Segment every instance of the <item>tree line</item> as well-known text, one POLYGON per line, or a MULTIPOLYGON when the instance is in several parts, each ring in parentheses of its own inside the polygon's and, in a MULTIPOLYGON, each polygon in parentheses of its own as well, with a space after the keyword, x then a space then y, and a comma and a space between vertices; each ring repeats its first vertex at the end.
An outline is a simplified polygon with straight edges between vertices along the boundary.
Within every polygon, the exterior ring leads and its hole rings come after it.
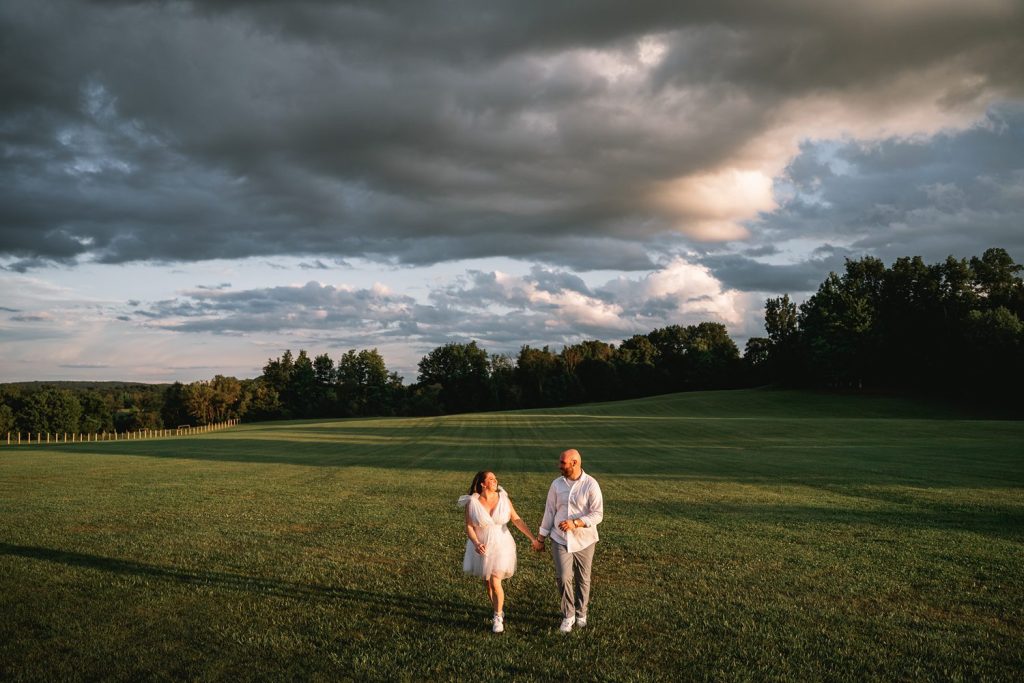
POLYGON ((846 261, 844 274, 831 273, 808 300, 798 306, 785 295, 765 301, 765 338, 750 338, 743 354, 755 382, 842 389, 878 389, 955 396, 972 400, 1020 403, 1019 393, 1024 374, 1024 287, 1020 274, 1022 268, 1002 248, 991 248, 980 257, 957 259, 950 257, 941 263, 927 264, 919 257, 899 258, 889 267, 873 256, 846 261))
POLYGON ((591 339, 555 350, 524 345, 517 354, 490 354, 475 342, 442 344, 419 360, 417 381, 407 386, 375 349, 346 351, 336 361, 325 353, 311 358, 305 350, 269 359, 257 379, 239 379, 217 375, 212 380, 166 385, 59 386, 7 385, 0 388, 0 431, 75 432, 170 428, 211 424, 229 419, 258 420, 438 414, 555 406, 630 398, 681 391, 774 384, 848 390, 888 390, 937 393, 989 400, 1015 400, 1024 372, 1024 285, 1019 274, 1022 269, 1003 249, 993 248, 978 257, 927 264, 919 257, 899 258, 889 267, 874 257, 846 261, 844 274, 831 273, 808 300, 798 306, 786 294, 765 301, 765 337, 750 338, 742 356, 722 323, 671 325, 625 339, 617 345, 591 339))
POLYGON ((160 412, 164 402, 165 387, 160 385, 112 382, 90 383, 67 382, 49 383, 9 383, 0 387, 0 434, 10 432, 55 433, 92 433, 127 432, 164 427, 160 412))
POLYGON ((627 339, 618 346, 595 340, 565 346, 559 351, 523 346, 517 355, 490 354, 475 342, 439 345, 420 360, 417 382, 407 386, 397 373, 389 370, 377 349, 347 351, 335 361, 326 353, 312 357, 303 349, 294 356, 290 350, 267 361, 260 376, 251 380, 217 375, 211 380, 165 385, 127 385, 114 388, 78 388, 76 382, 53 385, 7 385, 0 388, 0 433, 15 431, 39 433, 124 431, 206 425, 233 419, 249 421, 308 418, 424 415, 564 405, 693 389, 741 386, 745 375, 738 348, 721 323, 707 322, 689 326, 673 325, 627 339))

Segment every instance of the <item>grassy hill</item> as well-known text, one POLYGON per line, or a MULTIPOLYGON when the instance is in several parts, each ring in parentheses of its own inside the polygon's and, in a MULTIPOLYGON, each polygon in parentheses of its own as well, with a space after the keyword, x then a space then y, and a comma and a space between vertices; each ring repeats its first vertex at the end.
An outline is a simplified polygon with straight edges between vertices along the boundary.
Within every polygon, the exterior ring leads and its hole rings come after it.
POLYGON ((195 438, 0 449, 0 663, 0 678, 304 678, 402 680, 465 678, 636 680, 710 678, 775 679, 1013 679, 1024 669, 1024 422, 976 419, 945 407, 902 399, 752 390, 692 393, 562 409, 408 419, 336 420, 252 424, 195 438), (528 523, 535 529, 560 449, 579 447, 587 470, 601 481, 607 507, 595 564, 591 620, 588 630, 560 637, 551 558, 532 554, 520 535, 520 569, 507 585, 507 633, 496 637, 487 630, 488 604, 480 586, 460 573, 464 536, 456 499, 478 469, 493 469, 528 523))

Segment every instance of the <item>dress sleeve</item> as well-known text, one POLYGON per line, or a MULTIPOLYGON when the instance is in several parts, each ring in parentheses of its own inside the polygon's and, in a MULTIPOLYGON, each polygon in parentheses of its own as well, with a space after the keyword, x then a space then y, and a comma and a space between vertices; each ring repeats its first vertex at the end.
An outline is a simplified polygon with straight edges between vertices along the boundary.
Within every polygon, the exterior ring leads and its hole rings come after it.
POLYGON ((470 497, 466 507, 468 519, 473 526, 483 526, 482 515, 482 508, 478 501, 474 497, 470 497))

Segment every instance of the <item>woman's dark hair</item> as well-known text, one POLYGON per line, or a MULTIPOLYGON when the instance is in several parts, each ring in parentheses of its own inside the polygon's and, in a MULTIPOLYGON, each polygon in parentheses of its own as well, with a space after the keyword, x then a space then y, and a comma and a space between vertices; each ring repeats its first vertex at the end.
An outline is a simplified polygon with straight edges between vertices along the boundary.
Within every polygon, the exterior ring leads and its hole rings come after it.
POLYGON ((474 477, 468 491, 469 495, 481 493, 484 481, 490 472, 488 469, 477 473, 474 477))

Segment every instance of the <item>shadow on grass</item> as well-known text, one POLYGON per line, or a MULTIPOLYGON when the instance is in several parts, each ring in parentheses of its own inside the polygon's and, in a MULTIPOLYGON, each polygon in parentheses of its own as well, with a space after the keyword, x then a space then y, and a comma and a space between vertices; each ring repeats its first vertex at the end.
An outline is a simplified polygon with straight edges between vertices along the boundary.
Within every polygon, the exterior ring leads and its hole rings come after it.
POLYGON ((990 538, 1019 542, 1024 541, 1024 509, 1005 507, 969 508, 919 502, 915 505, 875 509, 867 509, 781 504, 703 503, 698 504, 664 503, 654 505, 658 512, 672 518, 717 523, 739 521, 748 528, 752 525, 778 525, 790 530, 803 529, 810 527, 841 527, 900 531, 913 531, 967 532, 990 538))
MULTIPOLYGON (((86 447, 76 444, 49 448, 49 452, 61 452, 69 455, 122 456, 263 464, 278 464, 323 467, 420 468, 474 473, 479 470, 484 459, 477 444, 453 443, 409 445, 406 441, 396 444, 350 443, 272 439, 217 438, 184 441, 172 440, 155 440, 144 442, 108 442, 86 447)), ((516 469, 520 471, 557 472, 557 460, 560 444, 549 444, 524 447, 520 444, 515 447, 516 469)))
POLYGON ((880 445, 877 438, 866 444, 823 440, 812 446, 802 443, 770 446, 760 442, 707 443, 682 440, 669 446, 626 447, 614 438, 582 444, 580 440, 522 441, 513 444, 493 443, 483 449, 475 442, 462 442, 455 438, 441 443, 395 440, 391 442, 355 443, 341 439, 299 439, 226 437, 85 444, 52 447, 45 452, 90 457, 116 456, 206 462, 336 468, 363 467, 367 468, 472 473, 489 466, 500 473, 508 471, 556 476, 557 453, 562 446, 578 445, 585 454, 586 469, 597 476, 654 476, 694 480, 822 486, 901 485, 924 487, 979 487, 1024 486, 1024 464, 1019 446, 1011 444, 1016 432, 983 442, 930 436, 880 445))
MULTIPOLYGON (((405 616, 427 625, 439 625, 477 632, 485 613, 481 605, 447 600, 428 599, 414 594, 390 594, 359 589, 304 583, 218 571, 191 570, 35 546, 26 546, 0 542, 0 554, 61 564, 69 566, 171 582, 184 585, 194 585, 307 601, 325 601, 356 605, 366 610, 376 610, 405 616)), ((549 625, 549 614, 535 615, 525 613, 516 619, 538 627, 549 625)))

